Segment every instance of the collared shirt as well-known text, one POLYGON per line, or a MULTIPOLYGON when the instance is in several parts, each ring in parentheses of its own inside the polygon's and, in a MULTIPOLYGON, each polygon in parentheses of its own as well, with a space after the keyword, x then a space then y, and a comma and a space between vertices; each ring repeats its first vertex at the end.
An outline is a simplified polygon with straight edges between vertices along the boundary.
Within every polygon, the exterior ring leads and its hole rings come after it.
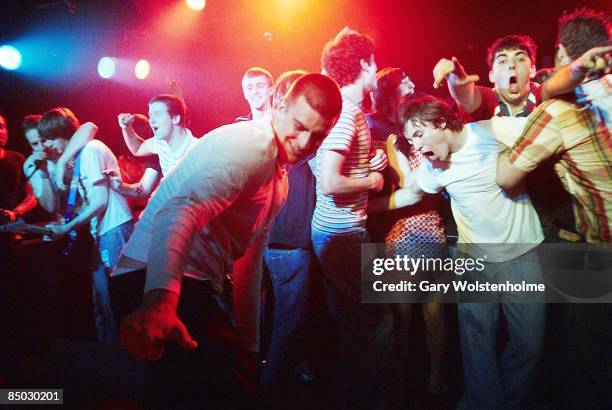
POLYGON ((465 123, 487 120, 495 116, 503 117, 504 116, 527 117, 542 100, 541 93, 541 86, 531 81, 530 86, 531 91, 526 98, 523 108, 515 114, 512 114, 510 107, 493 88, 489 88, 478 86, 477 87, 481 95, 481 105, 473 112, 469 114, 461 110, 463 121, 465 123))
POLYGON ((555 169, 564 187, 572 196, 577 229, 582 233, 588 242, 599 243, 610 243, 612 239, 612 228, 610 216, 612 212, 612 140, 611 136, 612 90, 612 76, 608 75, 602 79, 585 84, 577 90, 579 104, 557 99, 544 102, 530 117, 524 132, 512 149, 509 161, 518 168, 526 172, 532 171, 539 163, 553 155, 559 157, 559 162, 555 165, 555 169))
POLYGON ((123 251, 114 274, 119 274, 147 266, 146 290, 162 288, 179 294, 182 274, 201 280, 209 280, 216 291, 221 292, 225 275, 232 271, 234 261, 241 257, 252 244, 263 246, 266 234, 275 216, 286 200, 288 186, 285 169, 277 163, 277 145, 269 116, 259 120, 227 125, 212 131, 199 141, 187 155, 163 180, 149 202, 123 251))

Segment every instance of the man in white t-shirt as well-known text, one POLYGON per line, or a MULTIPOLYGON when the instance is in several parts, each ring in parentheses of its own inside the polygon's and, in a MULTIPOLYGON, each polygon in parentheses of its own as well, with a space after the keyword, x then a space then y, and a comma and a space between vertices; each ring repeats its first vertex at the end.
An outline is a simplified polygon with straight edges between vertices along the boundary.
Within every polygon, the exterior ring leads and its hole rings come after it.
MULTIPOLYGON (((94 139, 86 144, 77 157, 71 185, 78 187, 78 193, 82 202, 78 215, 62 224, 45 226, 53 231, 53 237, 60 237, 89 223, 92 236, 97 246, 99 258, 92 276, 94 317, 98 342, 109 344, 118 344, 117 326, 112 313, 108 288, 108 276, 133 228, 131 211, 124 197, 108 187, 103 170, 113 169, 118 172, 118 161, 108 147, 100 141, 94 139)), ((77 130, 90 129, 94 135, 97 128, 94 124, 88 122, 79 129, 79 122, 73 113, 67 108, 54 108, 43 115, 38 125, 38 129, 43 140, 47 159, 51 161, 57 161, 66 149, 70 140, 77 130)), ((54 211, 64 210, 69 204, 61 204, 54 211)), ((59 197, 59 191, 49 190, 59 197)), ((60 204, 58 199, 49 203, 60 204)))
POLYGON ((153 132, 153 137, 146 140, 142 139, 134 130, 133 123, 136 118, 145 118, 141 115, 124 113, 118 115, 118 120, 126 145, 132 154, 136 156, 147 156, 153 154, 158 154, 163 175, 167 175, 170 170, 198 140, 186 126, 187 109, 184 103, 176 96, 169 94, 161 94, 149 100, 149 124, 153 132))
MULTIPOLYGON (((518 138, 526 122, 525 118, 496 117, 490 120, 463 125, 445 103, 433 97, 427 95, 404 100, 398 109, 398 116, 404 135, 428 160, 423 162, 419 171, 408 178, 407 187, 394 194, 396 203, 404 206, 417 202, 424 193, 436 193, 445 188, 451 198, 452 212, 458 228, 458 249, 474 258, 484 258, 486 269, 481 275, 485 282, 504 283, 536 282, 540 273, 539 260, 534 249, 544 238, 537 214, 527 194, 520 191, 509 197, 496 183, 496 171, 498 155, 518 138)), ((544 324, 544 305, 540 303, 525 303, 524 294, 517 292, 499 292, 494 296, 499 303, 462 303, 458 306, 465 384, 464 396, 458 408, 517 408, 523 405, 533 385, 541 352, 544 324), (498 365, 496 347, 500 309, 504 315, 508 325, 509 339, 498 365)))

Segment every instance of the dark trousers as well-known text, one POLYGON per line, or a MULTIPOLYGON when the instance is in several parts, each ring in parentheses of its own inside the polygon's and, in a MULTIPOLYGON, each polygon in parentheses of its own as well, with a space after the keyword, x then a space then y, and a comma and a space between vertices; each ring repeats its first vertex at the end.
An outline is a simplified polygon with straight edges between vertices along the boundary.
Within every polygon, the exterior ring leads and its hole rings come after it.
MULTIPOLYGON (((184 277, 178 307, 178 316, 186 326, 190 334, 198 343, 198 348, 191 351, 185 351, 172 342, 167 342, 162 359, 153 365, 153 378, 145 393, 143 400, 146 408, 204 408, 208 409, 225 408, 247 408, 249 401, 249 387, 254 385, 254 375, 249 371, 252 367, 239 345, 237 332, 221 301, 208 282, 200 281, 184 277)), ((142 292, 144 287, 145 271, 140 270, 111 279, 111 298, 113 302, 113 311, 119 316, 124 316, 135 310, 142 300, 142 292)))

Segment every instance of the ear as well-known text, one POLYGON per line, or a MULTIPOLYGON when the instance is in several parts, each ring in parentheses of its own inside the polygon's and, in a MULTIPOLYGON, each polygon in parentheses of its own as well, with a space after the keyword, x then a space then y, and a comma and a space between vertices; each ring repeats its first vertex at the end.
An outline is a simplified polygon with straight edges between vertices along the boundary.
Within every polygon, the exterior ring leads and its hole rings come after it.
POLYGON ((493 70, 490 70, 489 73, 489 81, 493 84, 495 84, 495 80, 493 70))
POLYGON ((531 65, 529 74, 531 79, 535 77, 536 73, 537 72, 536 67, 535 65, 531 65))
POLYGON ((369 69, 369 67, 371 63, 371 61, 367 61, 363 59, 361 59, 360 62, 361 67, 364 71, 365 70, 369 69))
POLYGON ((171 120, 173 125, 177 125, 180 124, 181 120, 181 116, 180 115, 176 115, 171 118, 171 120))
POLYGON ((447 122, 444 119, 440 124, 440 128, 443 130, 446 129, 447 122))
POLYGON ((559 67, 569 64, 571 61, 567 53, 567 50, 564 45, 560 43, 559 45, 558 43, 557 51, 555 57, 556 65, 557 63, 559 67))
POLYGON ((280 97, 277 104, 276 105, 275 110, 277 110, 280 112, 284 113, 287 111, 288 107, 288 103, 285 98, 286 97, 280 97))

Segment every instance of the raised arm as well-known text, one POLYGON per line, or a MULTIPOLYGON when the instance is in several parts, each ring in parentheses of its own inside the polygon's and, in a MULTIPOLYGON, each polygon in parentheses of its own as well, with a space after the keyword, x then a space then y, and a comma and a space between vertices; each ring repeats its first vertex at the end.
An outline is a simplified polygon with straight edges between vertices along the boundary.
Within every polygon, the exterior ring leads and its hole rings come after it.
POLYGON ((64 151, 58 160, 55 175, 55 185, 61 190, 66 190, 65 180, 65 176, 67 173, 67 165, 84 146, 90 141, 94 139, 98 130, 98 126, 91 122, 87 122, 82 124, 73 135, 70 140, 64 151))
POLYGON ((444 58, 438 61, 433 70, 434 82, 433 87, 438 89, 444 80, 447 80, 449 91, 451 95, 462 108, 465 112, 470 113, 474 112, 480 107, 482 100, 480 92, 475 84, 479 79, 479 75, 468 75, 464 68, 455 56, 450 60, 444 58))
POLYGON ((605 74, 609 73, 611 69, 609 62, 610 60, 609 54, 612 50, 612 46, 604 46, 590 49, 577 59, 571 63, 557 70, 555 74, 545 81, 542 85, 542 99, 548 99, 572 91, 582 83, 589 73, 598 72, 605 74))
POLYGON ((121 129, 124 140, 130 152, 135 156, 146 156, 152 154, 144 143, 146 141, 139 136, 133 128, 133 124, 136 118, 140 116, 147 118, 139 114, 122 113, 118 115, 118 122, 121 129))

